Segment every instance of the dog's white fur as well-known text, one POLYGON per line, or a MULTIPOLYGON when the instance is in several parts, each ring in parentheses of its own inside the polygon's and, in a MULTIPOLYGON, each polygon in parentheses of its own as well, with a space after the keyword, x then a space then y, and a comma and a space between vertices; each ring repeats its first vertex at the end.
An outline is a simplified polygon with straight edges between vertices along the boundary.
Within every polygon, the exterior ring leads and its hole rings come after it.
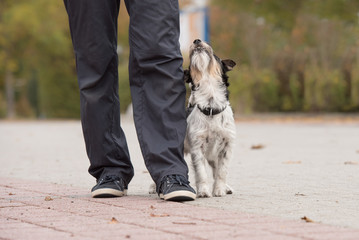
MULTIPOLYGON (((212 190, 213 196, 222 196, 230 194, 234 191, 226 183, 228 165, 232 155, 232 151, 236 134, 233 113, 227 98, 227 87, 223 79, 224 71, 230 71, 235 64, 232 60, 226 60, 222 61, 214 56, 213 50, 207 43, 200 41, 195 44, 196 40, 191 46, 190 51, 190 71, 185 71, 185 78, 191 78, 190 88, 192 89, 188 104, 189 108, 193 108, 187 119, 187 129, 184 147, 185 153, 190 153, 195 172, 197 192, 197 197, 212 197, 210 190, 206 169, 206 162, 211 166, 213 171, 214 185, 212 190), (198 107, 202 108, 224 109, 221 113, 211 116, 204 115, 198 107), (227 61, 233 62, 227 66, 227 61)), ((156 193, 155 183, 150 186, 149 193, 156 193)))
MULTIPOLYGON (((185 141, 185 153, 190 153, 195 173, 197 192, 197 197, 223 196, 232 193, 232 189, 226 184, 228 165, 232 155, 232 151, 236 134, 233 113, 229 102, 227 98, 227 87, 223 80, 223 66, 224 62, 214 56, 212 48, 203 41, 191 44, 190 53, 190 69, 189 73, 192 80, 190 86, 192 89, 189 101, 188 106, 193 108, 187 119, 187 131, 185 141), (213 189, 211 195, 205 164, 206 160, 212 168, 214 181, 213 189), (211 116, 205 115, 199 108, 225 109, 221 113, 211 116)), ((225 66, 228 72, 233 66, 225 66)))

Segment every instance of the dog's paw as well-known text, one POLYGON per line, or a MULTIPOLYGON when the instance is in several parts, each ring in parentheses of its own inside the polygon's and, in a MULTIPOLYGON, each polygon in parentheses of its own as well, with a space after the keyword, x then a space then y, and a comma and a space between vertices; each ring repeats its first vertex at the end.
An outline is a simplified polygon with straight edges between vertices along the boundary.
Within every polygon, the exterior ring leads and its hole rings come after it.
POLYGON ((198 198, 210 198, 211 196, 210 192, 209 191, 207 192, 198 192, 197 195, 198 198))
POLYGON ((197 197, 200 198, 207 198, 211 197, 211 194, 207 185, 204 185, 197 188, 197 197))
POLYGON ((226 194, 233 194, 234 191, 233 190, 227 183, 226 185, 226 194))
POLYGON ((156 187, 155 183, 152 183, 149 188, 149 194, 156 194, 156 187))
POLYGON ((213 191, 213 196, 217 197, 221 197, 226 195, 226 191, 222 189, 217 189, 213 191))
POLYGON ((226 195, 227 194, 227 190, 228 190, 226 185, 225 184, 222 184, 214 186, 213 191, 213 196, 217 197, 221 197, 226 195))

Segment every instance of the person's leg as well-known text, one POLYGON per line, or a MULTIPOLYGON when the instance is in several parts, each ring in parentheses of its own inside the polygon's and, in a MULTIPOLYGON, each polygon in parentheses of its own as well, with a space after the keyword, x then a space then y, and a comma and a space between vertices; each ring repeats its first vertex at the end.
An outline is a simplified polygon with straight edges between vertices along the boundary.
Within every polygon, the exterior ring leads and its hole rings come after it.
POLYGON ((90 160, 89 173, 98 180, 107 176, 117 176, 123 179, 126 187, 133 177, 133 168, 131 163, 125 136, 120 126, 120 109, 118 93, 118 57, 116 52, 117 44, 117 22, 120 0, 107 0, 103 1, 95 0, 64 0, 65 6, 68 13, 71 33, 75 53, 81 104, 81 118, 87 153, 90 160))
POLYGON ((130 17, 130 29, 129 33, 130 43, 130 56, 129 67, 131 91, 133 103, 135 124, 145 164, 157 186, 157 193, 164 177, 168 175, 180 175, 188 179, 188 168, 183 156, 183 145, 186 129, 185 96, 186 92, 183 77, 182 65, 183 61, 179 43, 179 9, 177 0, 126 0, 126 4, 130 17))

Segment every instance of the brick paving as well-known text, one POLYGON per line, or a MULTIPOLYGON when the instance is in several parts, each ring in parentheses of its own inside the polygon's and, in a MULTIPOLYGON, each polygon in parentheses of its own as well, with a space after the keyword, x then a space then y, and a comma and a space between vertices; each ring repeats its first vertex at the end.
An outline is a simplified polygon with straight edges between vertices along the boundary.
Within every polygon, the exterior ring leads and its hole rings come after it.
POLYGON ((0 239, 137 239, 252 239, 269 239, 278 240, 282 239, 291 240, 300 239, 311 240, 336 239, 355 240, 359 239, 359 230, 328 225, 300 220, 284 220, 279 218, 241 212, 224 210, 181 203, 166 202, 153 195, 143 196, 127 196, 122 198, 108 199, 91 199, 88 189, 37 181, 22 180, 10 178, 0 178, 0 239))

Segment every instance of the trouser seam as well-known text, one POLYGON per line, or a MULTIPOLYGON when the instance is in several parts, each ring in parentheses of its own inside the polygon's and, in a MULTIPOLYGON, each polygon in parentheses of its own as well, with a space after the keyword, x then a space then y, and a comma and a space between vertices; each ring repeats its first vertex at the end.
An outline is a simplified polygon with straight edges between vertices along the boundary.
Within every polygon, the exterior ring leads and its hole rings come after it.
MULTIPOLYGON (((144 99, 142 85, 140 88, 140 112, 139 127, 140 125, 139 132, 140 136, 139 137, 140 140, 139 140, 141 147, 141 148, 143 151, 143 155, 145 163, 148 161, 148 152, 145 145, 143 141, 144 141, 143 136, 143 121, 144 109, 143 105, 144 99)), ((151 171, 152 173, 151 169, 148 169, 150 173, 151 171)))
MULTIPOLYGON (((113 91, 111 95, 112 104, 111 121, 111 125, 110 132, 112 141, 116 148, 120 147, 117 145, 113 136, 114 117, 115 107, 116 107, 115 104, 115 100, 114 95, 115 89, 113 89, 113 91)), ((115 83, 112 83, 112 88, 115 88, 115 83)), ((118 77, 116 73, 115 75, 115 80, 118 77)), ((111 64, 113 64, 112 62, 111 64)), ((114 71, 116 71, 115 69, 114 71)), ((116 155, 115 157, 117 157, 116 155)))
MULTIPOLYGON (((117 143, 114 138, 114 129, 113 131, 115 119, 116 105, 116 101, 115 97, 116 91, 116 86, 115 82, 113 82, 112 85, 112 90, 113 90, 111 94, 112 108, 111 115, 111 124, 110 131, 111 139, 117 151, 121 148, 117 143)), ((116 70, 116 61, 114 61, 112 60, 110 65, 115 65, 114 68, 111 67, 113 70, 115 74, 114 81, 119 81, 118 80, 118 74, 116 70)), ((128 184, 128 180, 126 176, 126 178, 120 174, 120 176, 125 182, 126 187, 128 184)), ((115 158, 117 158, 119 157, 115 152, 115 158)))

